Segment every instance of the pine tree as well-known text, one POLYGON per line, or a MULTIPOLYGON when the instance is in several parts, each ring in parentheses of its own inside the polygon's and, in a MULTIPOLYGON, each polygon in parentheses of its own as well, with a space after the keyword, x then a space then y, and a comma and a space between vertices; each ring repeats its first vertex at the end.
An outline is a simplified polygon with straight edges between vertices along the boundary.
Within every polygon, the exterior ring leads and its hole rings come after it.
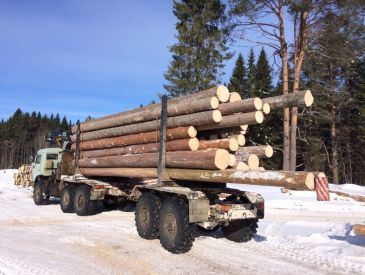
POLYGON ((255 62, 255 58, 253 49, 251 47, 250 52, 248 58, 248 70, 247 74, 248 84, 248 90, 250 97, 251 97, 254 92, 255 86, 254 88, 255 80, 255 73, 256 69, 255 62))
POLYGON ((271 70, 267 57, 265 50, 262 47, 257 63, 255 67, 254 78, 254 88, 252 96, 263 98, 267 97, 272 96, 272 81, 271 70))
POLYGON ((232 75, 230 79, 230 83, 228 86, 229 91, 232 92, 238 92, 241 96, 243 98, 249 98, 250 96, 248 92, 248 82, 246 74, 246 69, 244 61, 242 54, 239 54, 239 55, 235 64, 235 67, 233 71, 232 75))
POLYGON ((169 48, 172 54, 172 60, 167 71, 164 76, 169 83, 163 86, 167 90, 169 97, 175 97, 191 93, 208 88, 218 82, 222 74, 223 62, 231 57, 227 50, 226 43, 227 39, 228 29, 224 26, 227 19, 225 13, 225 5, 219 0, 183 0, 181 1, 174 1, 174 13, 178 21, 176 25, 178 42, 169 48))

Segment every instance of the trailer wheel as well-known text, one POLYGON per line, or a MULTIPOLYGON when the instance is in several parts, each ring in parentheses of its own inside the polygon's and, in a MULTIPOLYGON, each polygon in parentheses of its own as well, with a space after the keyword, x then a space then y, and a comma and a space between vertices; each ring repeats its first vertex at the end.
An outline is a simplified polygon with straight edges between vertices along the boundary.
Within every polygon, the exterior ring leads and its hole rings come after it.
POLYGON ((37 205, 41 205, 45 203, 45 200, 43 196, 44 185, 42 181, 38 179, 35 183, 34 185, 33 196, 34 203, 37 205))
POLYGON ((163 247, 170 252, 176 254, 188 252, 192 247, 193 243, 195 239, 195 224, 189 224, 188 211, 188 207, 184 200, 177 198, 168 198, 162 205, 159 214, 160 218, 159 222, 159 226, 160 242, 163 247))
POLYGON ((251 219, 249 220, 240 220, 229 222, 231 223, 227 226, 221 228, 226 238, 231 241, 240 243, 249 241, 253 238, 257 231, 257 222, 259 222, 255 219, 251 219))
POLYGON ((71 185, 66 185, 63 189, 61 193, 60 199, 60 203, 61 209, 64 213, 72 213, 74 210, 74 206, 75 188, 71 185))
POLYGON ((74 198, 74 210, 77 215, 82 216, 91 215, 95 213, 97 204, 97 201, 94 201, 90 200, 90 187, 86 185, 80 185, 76 190, 74 198))
POLYGON ((137 230, 139 236, 145 239, 154 239, 158 238, 159 234, 158 230, 159 214, 159 210, 161 206, 161 199, 156 195, 152 193, 148 192, 142 195, 139 199, 136 205, 135 214, 135 219, 137 230))

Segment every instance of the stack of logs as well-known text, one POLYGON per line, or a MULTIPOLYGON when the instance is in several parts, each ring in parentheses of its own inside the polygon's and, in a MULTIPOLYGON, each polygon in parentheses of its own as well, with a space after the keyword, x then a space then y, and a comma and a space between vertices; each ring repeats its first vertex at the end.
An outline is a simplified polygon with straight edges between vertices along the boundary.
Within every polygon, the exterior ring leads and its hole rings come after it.
POLYGON ((18 170, 13 176, 14 183, 15 185, 19 185, 24 187, 28 187, 31 186, 32 180, 32 167, 29 165, 22 165, 18 170))
MULTIPOLYGON (((195 181, 224 183, 229 182, 285 186, 294 189, 313 189, 316 173, 306 172, 266 171, 260 165, 260 159, 274 155, 271 145, 253 146, 245 146, 245 135, 249 125, 262 123, 265 116, 272 110, 295 106, 300 107, 310 106, 314 101, 310 91, 302 91, 283 96, 274 97, 263 99, 258 98, 242 99, 238 93, 230 93, 225 86, 221 85, 213 88, 177 98, 168 100, 167 107, 167 114, 166 171, 171 179, 195 181)), ((80 159, 76 160, 82 174, 86 176, 151 177, 156 177, 158 161, 161 104, 158 103, 88 121, 80 124, 80 159)), ((78 126, 73 126, 72 131, 72 149, 76 151, 76 145, 78 126)))

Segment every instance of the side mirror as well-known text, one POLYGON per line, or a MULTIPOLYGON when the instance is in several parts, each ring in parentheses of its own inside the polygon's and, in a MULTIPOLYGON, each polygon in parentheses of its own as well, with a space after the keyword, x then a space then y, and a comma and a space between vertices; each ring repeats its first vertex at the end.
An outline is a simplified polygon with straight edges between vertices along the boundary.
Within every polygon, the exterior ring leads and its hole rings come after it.
POLYGON ((34 160, 33 156, 29 156, 29 160, 28 160, 30 164, 32 164, 34 160))

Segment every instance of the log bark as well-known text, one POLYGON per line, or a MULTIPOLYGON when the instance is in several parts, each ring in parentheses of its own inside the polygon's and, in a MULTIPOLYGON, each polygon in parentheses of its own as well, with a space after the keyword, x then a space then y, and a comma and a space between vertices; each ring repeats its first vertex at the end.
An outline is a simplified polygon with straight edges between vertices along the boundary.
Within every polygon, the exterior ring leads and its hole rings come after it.
POLYGON ((249 156, 249 155, 254 154, 258 156, 260 158, 266 157, 268 158, 272 157, 273 153, 273 150, 271 146, 269 145, 263 145, 261 146, 251 146, 241 147, 237 150, 236 155, 249 156))
POLYGON ((205 138, 212 136, 217 136, 222 138, 226 138, 232 135, 235 135, 240 134, 241 130, 242 131, 240 127, 238 126, 235 127, 218 129, 206 130, 200 130, 198 134, 199 139, 201 138, 205 138))
POLYGON ((264 117, 262 112, 260 111, 256 111, 256 112, 237 114, 223 116, 222 121, 218 123, 201 125, 197 126, 198 131, 205 130, 216 129, 229 128, 242 125, 243 124, 259 124, 263 122, 264 117))
MULTIPOLYGON (((140 133, 159 130, 160 124, 160 120, 155 120, 157 121, 152 121, 133 124, 105 129, 82 133, 80 137, 82 141, 86 141, 112 137, 121 136, 140 133)), ((221 113, 217 110, 209 111, 191 114, 184 115, 175 117, 171 117, 167 119, 167 127, 172 128, 188 126, 193 125, 202 125, 219 123, 222 119, 221 113)), ((76 141, 76 135, 72 135, 72 141, 76 141)))
MULTIPOLYGON (((229 92, 227 88, 223 84, 215 87, 202 91, 172 99, 168 100, 168 105, 174 104, 185 103, 208 97, 217 97, 220 102, 227 102, 229 99, 229 92)), ((114 118, 133 114, 144 111, 149 109, 159 107, 160 109, 161 104, 159 103, 146 106, 137 108, 130 110, 121 112, 114 114, 109 115, 98 118, 91 120, 94 122, 111 118, 114 118)), ((72 133, 76 133, 77 129, 77 125, 72 128, 72 133)), ((82 122, 80 126, 83 124, 82 122)))
POLYGON ((233 138, 225 138, 225 139, 205 140, 201 140, 199 144, 199 150, 203 150, 215 148, 223 149, 231 151, 237 151, 237 150, 239 146, 237 140, 233 138))
MULTIPOLYGON (((315 174, 311 172, 273 171, 251 171, 247 172, 237 171, 233 169, 229 169, 222 171, 217 170, 213 171, 209 170, 179 169, 165 169, 171 179, 179 180, 218 183, 237 183, 268 186, 276 186, 296 190, 314 190, 314 185, 315 174)), ((157 177, 157 168, 81 168, 81 173, 85 176, 100 176, 123 177, 150 177, 154 178, 157 177)))
MULTIPOLYGON (((175 152, 166 152, 166 167, 200 169, 205 169, 212 170, 219 169, 223 170, 227 168, 229 164, 229 155, 228 151, 221 149, 216 149, 214 150, 195 151, 185 152, 181 151, 175 152)), ((79 160, 79 166, 83 168, 111 168, 115 167, 146 168, 158 167, 158 153, 147 153, 145 154, 126 155, 118 156, 112 156, 93 158, 84 158, 79 160)))
MULTIPOLYGON (((161 105, 159 103, 158 105, 154 104, 140 111, 129 114, 98 120, 91 120, 80 124, 81 132, 86 132, 126 125, 149 121, 154 120, 160 118, 161 109, 161 105)), ((167 112, 169 117, 171 117, 199 112, 207 111, 217 109, 219 102, 218 97, 206 97, 208 98, 203 98, 192 101, 180 102, 177 104, 171 104, 167 106, 167 112)), ((75 127, 75 132, 77 130, 75 127)))
POLYGON ((312 105, 314 100, 313 96, 309 90, 303 90, 305 91, 301 91, 284 95, 262 99, 263 104, 268 103, 270 106, 271 110, 275 110, 280 109, 292 107, 308 107, 312 105))
MULTIPOLYGON (((99 157, 120 155, 133 154, 153 153, 159 151, 159 141, 154 143, 149 143, 145 144, 133 145, 108 149, 104 149, 85 151, 81 151, 81 158, 92 158, 99 157)), ((171 140, 166 142, 166 151, 194 151, 198 150, 199 146, 199 140, 196 138, 189 139, 183 139, 171 140)))
POLYGON ((234 102, 227 103, 223 103, 219 105, 218 110, 221 111, 222 115, 227 115, 235 113, 245 113, 259 111, 262 109, 262 103, 261 99, 256 97, 256 98, 247 99, 234 102))
MULTIPOLYGON (((88 141, 82 141, 80 144, 80 150, 87 150, 104 149, 124 146, 136 144, 141 144, 157 142, 159 141, 159 131, 153 131, 151 132, 142 133, 136 134, 103 139, 88 141)), ((166 137, 168 140, 191 138, 195 137, 197 133, 196 128, 191 126, 189 127, 180 127, 172 129, 168 129, 166 137)), ((76 144, 73 144, 71 149, 76 150, 76 144)))

